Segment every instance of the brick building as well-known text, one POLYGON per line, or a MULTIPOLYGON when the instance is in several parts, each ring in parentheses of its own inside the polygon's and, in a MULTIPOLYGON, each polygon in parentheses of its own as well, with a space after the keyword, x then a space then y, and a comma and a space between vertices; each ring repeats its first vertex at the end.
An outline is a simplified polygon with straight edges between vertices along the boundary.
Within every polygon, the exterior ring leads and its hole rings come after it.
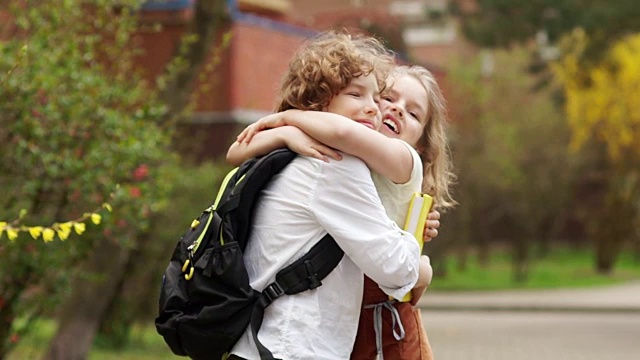
MULTIPOLYGON (((425 37, 406 35, 421 23, 423 16, 414 15, 424 13, 435 0, 325 0, 321 2, 313 0, 227 0, 228 21, 218 35, 229 34, 231 41, 217 55, 219 61, 211 70, 202 72, 196 92, 197 99, 192 118, 179 126, 189 134, 189 143, 195 147, 187 150, 201 158, 216 158, 225 153, 235 135, 246 125, 269 113, 273 107, 280 78, 295 50, 304 40, 318 31, 330 28, 355 28, 366 29, 373 24, 381 26, 388 34, 401 36, 407 44, 405 59, 427 67, 434 73, 446 91, 446 81, 444 67, 448 55, 457 51, 451 42, 419 42, 425 37)), ((153 26, 143 26, 137 37, 142 52, 138 59, 137 65, 150 80, 160 74, 173 55, 179 40, 186 31, 193 14, 194 0, 149 0, 143 6, 140 16, 143 24, 162 24, 161 31, 153 30, 153 26)), ((0 11, 0 19, 7 16, 0 11)))
MULTIPOLYGON (((448 20, 433 25, 428 19, 428 11, 441 11, 445 0, 325 0, 320 2, 313 0, 227 0, 230 22, 227 29, 231 35, 229 46, 221 52, 220 62, 213 72, 207 73, 202 81, 212 85, 212 91, 201 93, 192 120, 182 127, 201 137, 191 143, 207 145, 200 152, 202 156, 218 156, 224 153, 235 135, 247 124, 260 118, 270 112, 275 101, 275 93, 280 77, 295 49, 309 36, 320 30, 332 28, 354 28, 367 29, 374 24, 391 36, 401 36, 407 47, 398 52, 408 61, 420 64, 430 69, 446 91, 446 80, 444 66, 451 55, 464 51, 464 45, 455 34, 455 24, 448 20)), ((144 6, 143 17, 147 21, 158 21, 163 24, 163 31, 143 33, 141 45, 146 51, 140 63, 152 76, 160 72, 173 53, 175 45, 190 19, 193 0, 150 1, 144 6)))
MULTIPOLYGON (((384 30, 392 30, 399 31, 405 48, 406 58, 410 61, 425 65, 429 68, 442 68, 454 57, 475 53, 476 49, 469 45, 459 33, 459 27, 458 20, 449 14, 449 4, 452 0, 325 0, 320 2, 312 0, 293 0, 289 16, 296 21, 312 28, 323 29, 345 24, 366 28, 375 23, 384 30)), ((466 9, 474 6, 476 0, 455 0, 459 7, 466 9)))
MULTIPOLYGON (((275 0, 266 1, 232 0, 228 2, 229 23, 220 31, 219 37, 226 33, 231 37, 227 47, 220 50, 218 64, 209 71, 204 71, 197 87, 197 104, 190 122, 181 125, 182 130, 195 137, 189 142, 199 157, 217 157, 225 153, 233 138, 244 126, 268 114, 273 109, 280 78, 296 48, 308 37, 314 34, 312 30, 283 21, 289 5, 289 1, 275 0)), ((151 78, 161 73, 173 54, 181 35, 185 33, 192 14, 193 0, 148 1, 143 7, 141 18, 143 23, 162 23, 162 31, 150 30, 139 33, 140 47, 144 50, 139 59, 139 65, 151 78)))

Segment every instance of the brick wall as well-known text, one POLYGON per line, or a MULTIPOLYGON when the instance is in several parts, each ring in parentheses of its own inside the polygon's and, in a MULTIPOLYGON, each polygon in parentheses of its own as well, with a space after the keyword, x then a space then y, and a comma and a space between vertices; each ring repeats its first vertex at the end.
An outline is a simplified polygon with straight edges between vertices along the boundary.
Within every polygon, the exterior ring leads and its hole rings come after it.
POLYGON ((231 96, 230 103, 233 108, 269 111, 273 109, 281 77, 288 65, 289 60, 305 38, 299 34, 295 34, 249 24, 237 23, 233 25, 233 37, 230 56, 233 60, 231 64, 231 96))
MULTIPOLYGON (((180 138, 189 140, 176 144, 181 152, 199 160, 222 157, 238 132, 243 128, 244 124, 253 121, 272 111, 277 95, 280 79, 292 55, 305 38, 305 33, 280 29, 268 24, 255 24, 245 21, 232 21, 229 26, 221 30, 217 35, 216 44, 220 44, 220 38, 225 34, 229 34, 231 39, 227 47, 212 52, 207 63, 211 63, 216 55, 219 62, 209 71, 203 69, 195 87, 196 104, 192 120, 179 125, 180 138)), ((148 80, 152 80, 162 73, 173 55, 179 40, 186 30, 190 16, 189 10, 183 11, 155 11, 146 13, 144 22, 150 25, 157 21, 163 24, 162 31, 156 31, 150 26, 140 32, 136 38, 142 51, 141 55, 137 58, 137 65, 145 74, 148 80)))
MULTIPOLYGON (((272 110, 276 97, 276 93, 281 76, 286 69, 289 60, 297 48, 306 39, 303 35, 258 25, 240 22, 233 22, 230 27, 222 30, 217 36, 221 37, 225 32, 230 32, 231 40, 228 47, 219 51, 219 63, 210 71, 204 71, 196 87, 198 96, 196 111, 209 112, 214 111, 251 110, 268 112, 272 110), (207 90, 205 84, 212 88, 207 90)), ((160 32, 150 30, 141 32, 137 37, 143 52, 138 58, 138 65, 150 80, 162 72, 174 53, 176 45, 185 30, 186 21, 174 21, 164 25, 160 32)), ((208 62, 212 61, 214 54, 212 53, 208 62)))
POLYGON ((330 25, 325 20, 323 14, 342 14, 347 13, 356 14, 359 12, 380 12, 387 13, 391 0, 325 0, 321 1, 313 0, 295 0, 291 2, 290 13, 287 15, 294 21, 300 22, 306 26, 323 29, 330 25))

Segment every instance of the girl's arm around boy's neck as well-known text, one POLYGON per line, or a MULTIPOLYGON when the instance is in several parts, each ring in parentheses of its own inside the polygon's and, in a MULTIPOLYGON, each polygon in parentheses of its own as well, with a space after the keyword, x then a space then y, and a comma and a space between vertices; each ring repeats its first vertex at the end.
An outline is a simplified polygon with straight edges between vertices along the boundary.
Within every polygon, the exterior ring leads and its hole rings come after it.
POLYGON ((228 163, 234 166, 238 166, 243 162, 254 157, 264 155, 276 149, 286 147, 286 143, 284 139, 288 128, 279 128, 269 132, 265 131, 257 134, 250 143, 240 142, 237 141, 232 144, 227 152, 226 159, 228 163))
POLYGON ((275 121, 282 124, 295 126, 322 143, 334 148, 362 159, 372 171, 376 172, 396 183, 406 183, 410 178, 413 167, 413 158, 409 150, 401 140, 390 138, 345 117, 334 113, 314 111, 289 110, 278 114, 281 118, 275 121))
POLYGON ((243 162, 251 158, 264 155, 276 149, 288 147, 293 151, 299 154, 313 157, 326 162, 331 158, 339 160, 343 157, 335 150, 323 144, 312 138, 301 130, 292 126, 283 126, 258 132, 252 138, 249 143, 240 141, 234 142, 228 150, 226 159, 228 163, 234 166, 238 166, 243 162))

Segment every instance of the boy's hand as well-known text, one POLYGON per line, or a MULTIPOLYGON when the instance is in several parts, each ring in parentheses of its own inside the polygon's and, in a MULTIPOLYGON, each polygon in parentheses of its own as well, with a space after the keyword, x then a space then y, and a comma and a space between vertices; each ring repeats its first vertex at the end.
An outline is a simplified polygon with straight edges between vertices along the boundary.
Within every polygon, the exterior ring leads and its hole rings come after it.
POLYGON ((424 294, 428 286, 422 286, 420 287, 414 287, 411 291, 411 297, 412 295, 410 302, 413 306, 417 305, 420 299, 424 294))
POLYGON ((423 239, 425 243, 430 241, 434 238, 438 236, 438 229, 440 226, 440 213, 436 210, 432 210, 428 215, 427 220, 425 224, 425 229, 423 239))

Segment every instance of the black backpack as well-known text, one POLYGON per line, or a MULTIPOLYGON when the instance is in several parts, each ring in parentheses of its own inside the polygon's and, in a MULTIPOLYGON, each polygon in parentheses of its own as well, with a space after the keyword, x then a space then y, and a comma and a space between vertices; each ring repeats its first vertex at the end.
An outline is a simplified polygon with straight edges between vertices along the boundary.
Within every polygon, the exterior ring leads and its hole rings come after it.
POLYGON ((254 340, 262 359, 273 359, 271 352, 257 340, 257 332, 261 325, 265 307, 283 294, 294 294, 320 286, 323 278, 330 273, 343 257, 343 252, 328 234, 300 259, 278 272, 275 283, 270 284, 262 293, 251 288, 243 259, 243 253, 250 235, 254 208, 261 191, 274 175, 278 173, 297 156, 289 149, 279 149, 263 157, 249 160, 230 172, 224 180, 213 205, 204 210, 178 242, 163 277, 159 301, 159 314, 155 321, 156 328, 174 354, 195 359, 222 359, 250 325, 254 340))

